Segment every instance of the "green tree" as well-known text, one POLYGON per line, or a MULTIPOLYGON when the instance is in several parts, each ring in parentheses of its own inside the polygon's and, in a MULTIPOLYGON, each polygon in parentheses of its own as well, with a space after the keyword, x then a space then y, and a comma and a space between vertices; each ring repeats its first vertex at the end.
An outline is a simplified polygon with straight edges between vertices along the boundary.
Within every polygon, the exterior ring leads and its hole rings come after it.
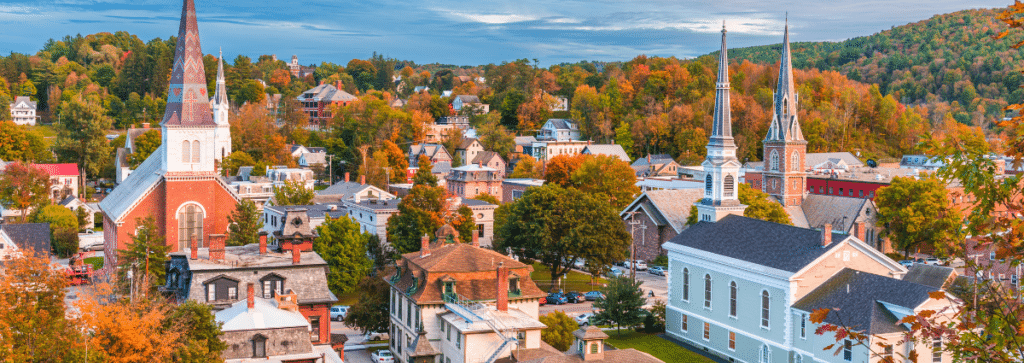
POLYGON ((420 155, 418 161, 418 168, 413 178, 413 185, 421 185, 435 187, 438 185, 438 178, 431 173, 432 165, 428 157, 424 155, 420 155))
POLYGON ((152 129, 140 135, 134 140, 133 145, 134 151, 128 158, 129 165, 132 169, 136 168, 161 146, 162 142, 161 133, 160 129, 152 129))
POLYGON ((500 122, 500 118, 495 114, 489 112, 486 119, 478 128, 479 140, 484 149, 498 153, 504 160, 509 160, 516 147, 514 135, 505 128, 500 122))
POLYGON ((373 263, 367 256, 366 248, 371 238, 369 233, 360 232, 360 225, 352 219, 346 216, 334 219, 328 217, 324 224, 317 227, 318 236, 314 241, 313 248, 327 263, 328 267, 327 278, 328 284, 333 293, 339 295, 352 292, 361 279, 369 273, 373 263))
POLYGON ((642 281, 634 281, 627 277, 623 276, 609 280, 607 287, 601 290, 605 295, 605 299, 599 299, 592 304, 598 311, 594 318, 615 323, 618 333, 623 325, 630 327, 643 322, 643 306, 646 302, 641 286, 642 281))
MULTIPOLYGON (((121 251, 119 256, 121 281, 125 281, 129 271, 134 271, 132 284, 136 290, 144 294, 164 284, 165 272, 165 263, 168 259, 167 254, 170 248, 165 242, 165 239, 157 227, 155 221, 151 216, 144 219, 136 218, 137 229, 126 249, 121 251), (148 281, 149 289, 143 290, 139 287, 144 285, 148 281)), ((129 291, 134 295, 137 291, 129 291)))
POLYGON ((286 206, 291 205, 311 205, 315 195, 314 191, 306 188, 302 181, 294 181, 288 180, 290 181, 285 181, 284 185, 274 188, 274 200, 276 205, 286 206))
POLYGON ((223 159, 222 166, 227 169, 229 175, 237 175, 239 168, 243 166, 255 166, 259 163, 251 156, 249 154, 242 151, 235 151, 223 159))
POLYGON ((485 193, 477 195, 474 199, 483 201, 496 205, 501 205, 501 203, 498 199, 498 198, 492 195, 485 193))
POLYGON ((262 217, 255 203, 250 200, 243 200, 236 204, 236 208, 228 217, 229 224, 228 229, 227 245, 232 246, 242 246, 259 242, 259 233, 262 226, 262 217))
POLYGON ((377 70, 371 62, 365 60, 353 59, 346 66, 345 71, 354 79, 359 90, 364 92, 372 87, 377 77, 377 70))
POLYGON ((210 305, 199 303, 193 300, 188 300, 183 303, 173 307, 164 319, 164 329, 181 332, 178 337, 177 346, 172 355, 172 361, 182 363, 210 363, 223 362, 220 353, 229 346, 220 337, 224 334, 221 330, 223 323, 217 322, 210 305))
POLYGON ((613 208, 620 209, 627 206, 639 192, 639 188, 635 184, 635 172, 628 164, 617 157, 609 155, 594 155, 586 157, 580 166, 571 175, 571 185, 576 188, 611 204, 613 208))
POLYGON ((634 143, 629 123, 624 121, 619 124, 619 125, 615 130, 615 143, 622 146, 625 151, 628 155, 634 155, 633 150, 634 143))
POLYGON ((80 97, 76 97, 61 104, 62 116, 63 121, 57 126, 57 136, 54 150, 60 160, 77 163, 82 175, 82 180, 86 180, 88 175, 97 174, 103 161, 110 157, 111 153, 105 135, 112 126, 112 120, 107 116, 101 105, 86 100, 80 97))
POLYGON ((570 268, 581 258, 595 266, 607 266, 628 256, 627 250, 631 240, 616 210, 607 203, 588 194, 571 188, 566 189, 554 184, 527 189, 523 197, 512 203, 504 223, 496 228, 497 250, 510 249, 518 255, 537 260, 549 268, 552 281, 569 272, 570 268))
POLYGON ((30 221, 34 223, 48 223, 51 231, 52 250, 58 256, 62 258, 67 258, 77 252, 79 242, 77 233, 79 226, 77 217, 73 211, 62 206, 50 204, 35 210, 30 216, 30 221))
POLYGON ((390 312, 389 299, 391 286, 381 278, 376 276, 366 276, 359 282, 357 290, 361 292, 358 300, 349 310, 344 319, 345 324, 350 327, 355 327, 364 333, 373 332, 387 332, 390 328, 390 312))
POLYGON ((793 225, 788 214, 780 204, 770 199, 767 194, 758 190, 751 188, 747 183, 739 183, 739 193, 738 197, 740 202, 748 206, 744 212, 744 216, 757 219, 788 225, 793 225))
POLYGON ((947 244, 961 237, 958 232, 961 216, 957 209, 951 206, 945 184, 937 178, 929 178, 919 179, 898 177, 893 179, 889 186, 879 189, 876 195, 875 202, 878 207, 878 224, 886 226, 881 234, 889 238, 893 248, 907 255, 914 249, 923 245, 930 246, 947 244))
POLYGON ((30 209, 39 208, 50 203, 48 194, 50 189, 50 177, 44 170, 19 162, 15 162, 7 165, 3 173, 0 173, 0 202, 8 208, 21 211, 21 221, 26 222, 30 209))
POLYGON ((541 331, 541 340, 560 351, 567 351, 571 345, 574 339, 573 332, 579 329, 579 326, 573 318, 560 311, 556 311, 539 317, 539 321, 543 323, 548 327, 541 331))

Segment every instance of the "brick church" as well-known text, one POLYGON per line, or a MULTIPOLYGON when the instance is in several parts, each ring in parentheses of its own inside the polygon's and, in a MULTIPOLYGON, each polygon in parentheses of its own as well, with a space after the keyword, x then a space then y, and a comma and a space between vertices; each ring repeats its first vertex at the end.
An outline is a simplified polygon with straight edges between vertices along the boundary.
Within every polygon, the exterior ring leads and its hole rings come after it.
POLYGON ((116 251, 126 249, 142 218, 153 217, 157 227, 164 236, 171 252, 181 251, 189 247, 189 240, 194 235, 201 247, 207 247, 208 236, 225 234, 228 226, 227 216, 234 210, 239 198, 218 175, 219 162, 231 149, 228 109, 222 62, 218 70, 217 88, 212 99, 208 93, 194 4, 193 0, 184 0, 172 72, 170 80, 165 114, 161 123, 162 145, 99 204, 104 214, 104 238, 105 266, 112 269, 118 264, 116 251))

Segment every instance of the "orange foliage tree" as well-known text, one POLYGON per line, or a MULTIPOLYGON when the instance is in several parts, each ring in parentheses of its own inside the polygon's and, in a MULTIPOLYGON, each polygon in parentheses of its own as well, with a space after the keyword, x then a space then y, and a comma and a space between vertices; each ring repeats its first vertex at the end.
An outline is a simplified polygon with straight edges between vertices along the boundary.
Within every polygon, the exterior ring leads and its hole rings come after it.
POLYGON ((231 133, 233 149, 237 151, 243 151, 257 160, 276 165, 294 165, 295 162, 286 148, 284 136, 280 135, 277 130, 275 118, 267 112, 266 108, 261 105, 248 104, 242 107, 240 112, 234 117, 231 123, 231 133))

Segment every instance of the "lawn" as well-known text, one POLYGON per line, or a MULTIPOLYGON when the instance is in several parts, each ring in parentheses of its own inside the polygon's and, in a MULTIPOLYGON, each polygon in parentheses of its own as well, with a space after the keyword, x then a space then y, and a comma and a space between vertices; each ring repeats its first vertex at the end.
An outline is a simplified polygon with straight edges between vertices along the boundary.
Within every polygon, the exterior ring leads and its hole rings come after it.
MULTIPOLYGON (((570 271, 563 280, 561 285, 565 292, 573 291, 584 292, 595 290, 599 290, 607 281, 603 278, 594 279, 594 285, 591 285, 591 275, 574 271, 570 271)), ((539 263, 533 263, 534 270, 531 274, 531 278, 542 291, 551 291, 552 285, 556 285, 558 281, 551 281, 550 272, 549 268, 539 263)))
POLYGON ((103 257, 88 257, 82 261, 86 264, 92 265, 94 271, 98 270, 102 268, 104 263, 103 257))
POLYGON ((623 329, 621 336, 616 334, 615 331, 605 331, 610 336, 605 343, 619 349, 627 349, 631 348, 648 353, 666 362, 682 362, 705 363, 712 363, 713 361, 699 354, 686 349, 670 341, 653 334, 639 333, 623 329))

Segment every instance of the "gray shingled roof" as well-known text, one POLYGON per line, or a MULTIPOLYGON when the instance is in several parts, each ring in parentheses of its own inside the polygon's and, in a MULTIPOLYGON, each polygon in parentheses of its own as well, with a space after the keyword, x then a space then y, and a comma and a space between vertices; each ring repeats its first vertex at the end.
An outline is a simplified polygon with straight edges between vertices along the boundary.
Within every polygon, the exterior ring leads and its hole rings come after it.
POLYGON ((955 269, 947 267, 923 264, 914 264, 909 270, 907 275, 902 280, 937 288, 944 288, 947 282, 951 282, 956 275, 955 269))
POLYGON ((869 203, 869 200, 865 198, 859 198, 817 194, 806 194, 802 203, 801 208, 805 217, 809 227, 814 228, 818 228, 826 223, 830 223, 834 229, 848 232, 854 224, 859 214, 865 203, 869 203))
POLYGON ((829 153, 807 153, 805 157, 805 165, 812 167, 823 163, 832 159, 838 159, 843 161, 848 165, 852 167, 862 167, 865 165, 855 156, 848 152, 831 152, 829 153))
POLYGON ((306 213, 309 218, 324 218, 325 214, 330 216, 332 218, 338 218, 346 215, 347 212, 343 205, 334 204, 336 205, 333 211, 331 205, 321 204, 316 204, 314 205, 284 206, 265 206, 264 209, 272 210, 281 214, 284 215, 288 209, 301 208, 306 209, 306 213))
POLYGON ((621 145, 615 144, 593 144, 585 147, 583 152, 584 154, 601 155, 606 155, 615 156, 628 163, 628 162, 632 161, 621 145))
POLYGON ((695 203, 703 198, 703 189, 671 189, 667 190, 651 190, 644 193, 631 203, 620 215, 620 217, 626 218, 625 213, 636 210, 638 208, 650 208, 650 212, 654 213, 653 219, 657 220, 659 224, 663 223, 667 224, 677 233, 681 231, 685 228, 690 209, 694 206, 695 203))
POLYGON ((825 320, 826 323, 840 324, 839 319, 847 326, 873 334, 878 334, 905 331, 903 327, 895 325, 898 319, 879 302, 904 307, 908 309, 914 309, 929 299, 928 294, 939 289, 911 282, 845 268, 793 305, 794 308, 809 312, 819 309, 839 309, 839 313, 830 313, 825 320))
POLYGON ((51 237, 49 223, 27 223, 23 224, 0 224, 0 231, 8 236, 15 244, 19 250, 26 251, 30 250, 35 252, 38 256, 49 256, 51 249, 51 237))
POLYGON ((691 226, 667 242, 753 263, 785 271, 796 272, 803 268, 849 236, 842 234, 832 234, 832 243, 826 248, 821 247, 821 231, 796 227, 741 216, 729 215, 716 222, 701 221, 691 226))

